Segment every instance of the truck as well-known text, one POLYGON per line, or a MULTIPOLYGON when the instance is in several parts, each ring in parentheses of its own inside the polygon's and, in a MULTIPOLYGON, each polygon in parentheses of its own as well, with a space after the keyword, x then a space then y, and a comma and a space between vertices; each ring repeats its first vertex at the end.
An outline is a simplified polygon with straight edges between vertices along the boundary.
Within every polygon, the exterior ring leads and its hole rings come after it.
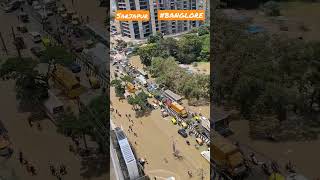
POLYGON ((55 120, 55 119, 60 117, 64 111, 64 105, 54 94, 51 90, 48 90, 48 99, 44 101, 44 105, 45 111, 47 115, 50 119, 55 120))
POLYGON ((60 85, 64 93, 70 98, 76 98, 80 96, 84 91, 84 90, 83 86, 80 85, 80 83, 71 71, 61 65, 57 64, 53 69, 52 73, 52 77, 55 82, 57 82, 58 85, 60 85))
POLYGON ((213 132, 213 138, 211 139, 212 157, 213 162, 216 166, 218 168, 223 171, 227 174, 234 178, 238 177, 242 177, 247 171, 247 169, 245 165, 245 160, 239 148, 231 142, 217 133, 218 132, 213 132))
POLYGON ((176 102, 171 102, 169 105, 170 109, 171 109, 175 112, 180 116, 184 118, 185 118, 189 115, 188 114, 185 108, 176 102))

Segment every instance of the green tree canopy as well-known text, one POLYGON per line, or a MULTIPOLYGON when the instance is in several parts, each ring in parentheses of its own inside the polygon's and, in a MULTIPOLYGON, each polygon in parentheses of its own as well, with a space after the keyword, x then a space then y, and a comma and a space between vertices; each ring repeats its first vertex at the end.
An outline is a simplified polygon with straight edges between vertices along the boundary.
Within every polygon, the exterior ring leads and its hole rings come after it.
POLYGON ((69 66, 73 63, 73 59, 74 59, 73 55, 66 50, 65 48, 56 46, 57 47, 53 47, 49 46, 51 47, 47 47, 43 54, 44 54, 42 58, 42 62, 48 63, 52 60, 56 61, 54 63, 60 64, 65 66, 69 66))

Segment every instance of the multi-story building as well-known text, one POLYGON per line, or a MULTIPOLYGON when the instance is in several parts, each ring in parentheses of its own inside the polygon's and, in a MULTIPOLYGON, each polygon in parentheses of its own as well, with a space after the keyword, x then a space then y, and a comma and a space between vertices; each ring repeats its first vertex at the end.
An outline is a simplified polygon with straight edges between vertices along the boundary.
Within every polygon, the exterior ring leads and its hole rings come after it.
POLYGON ((163 35, 167 35, 179 33, 187 31, 194 27, 198 27, 202 22, 198 21, 158 21, 158 10, 192 10, 203 9, 205 6, 199 6, 199 0, 118 0, 116 3, 117 10, 150 10, 150 21, 143 22, 139 21, 140 22, 134 21, 130 22, 128 21, 124 21, 120 22, 121 34, 130 38, 137 39, 143 39, 147 37, 152 34, 156 34, 158 32, 162 33, 163 35))

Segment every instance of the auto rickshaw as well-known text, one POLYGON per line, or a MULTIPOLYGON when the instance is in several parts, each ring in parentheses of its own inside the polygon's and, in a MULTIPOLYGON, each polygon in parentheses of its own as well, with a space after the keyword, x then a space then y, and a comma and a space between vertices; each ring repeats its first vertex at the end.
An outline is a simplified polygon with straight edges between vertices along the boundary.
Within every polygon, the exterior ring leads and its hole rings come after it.
POLYGON ((17 26, 17 30, 21 32, 21 33, 25 33, 29 31, 28 30, 26 26, 24 25, 26 24, 21 24, 17 26))
POLYGON ((71 21, 73 25, 79 25, 80 20, 79 22, 79 16, 75 14, 73 16, 72 14, 71 21))
POLYGON ((62 13, 61 16, 64 23, 67 23, 68 21, 68 17, 67 13, 62 13))
POLYGON ((86 48, 90 48, 93 47, 94 43, 92 40, 87 40, 86 43, 86 48))
POLYGON ((28 14, 27 14, 23 12, 19 14, 19 18, 21 21, 22 22, 27 23, 25 22, 29 22, 29 18, 28 14))
POLYGON ((75 13, 73 10, 69 10, 66 12, 68 19, 71 19, 72 17, 75 13))
POLYGON ((177 120, 174 118, 172 118, 171 121, 175 126, 177 124, 177 120))
POLYGON ((66 12, 66 9, 63 7, 59 7, 57 10, 58 14, 60 14, 60 15, 66 12))
POLYGON ((43 37, 42 40, 42 42, 45 47, 49 47, 51 44, 51 40, 47 37, 43 37))

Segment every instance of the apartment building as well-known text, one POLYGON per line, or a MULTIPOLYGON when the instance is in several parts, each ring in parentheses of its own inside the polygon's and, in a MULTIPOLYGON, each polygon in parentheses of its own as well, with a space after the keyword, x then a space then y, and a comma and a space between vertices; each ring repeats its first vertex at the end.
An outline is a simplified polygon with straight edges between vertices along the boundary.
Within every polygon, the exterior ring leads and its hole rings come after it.
MULTIPOLYGON (((119 0, 116 3, 117 10, 150 10, 150 21, 144 22, 139 22, 135 21, 129 22, 130 21, 123 22, 125 21, 120 22, 121 35, 135 39, 142 39, 146 38, 152 34, 156 34, 158 31, 164 35, 168 35, 175 34, 187 31, 194 27, 198 27, 203 22, 199 21, 159 21, 157 17, 158 17, 158 10, 192 10, 203 9, 204 7, 200 2, 201 0, 119 0)), ((203 0, 201 1, 209 1, 207 0, 203 0)))

